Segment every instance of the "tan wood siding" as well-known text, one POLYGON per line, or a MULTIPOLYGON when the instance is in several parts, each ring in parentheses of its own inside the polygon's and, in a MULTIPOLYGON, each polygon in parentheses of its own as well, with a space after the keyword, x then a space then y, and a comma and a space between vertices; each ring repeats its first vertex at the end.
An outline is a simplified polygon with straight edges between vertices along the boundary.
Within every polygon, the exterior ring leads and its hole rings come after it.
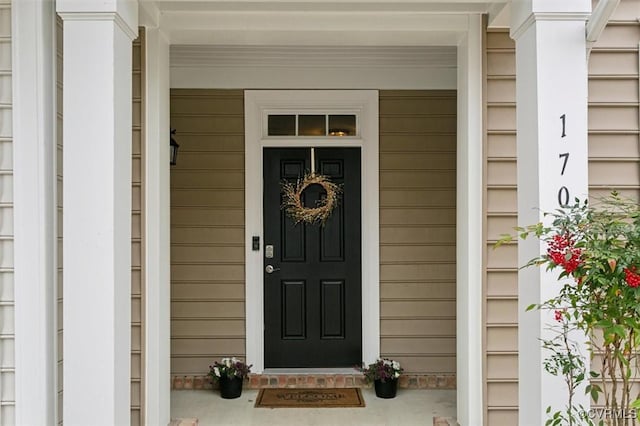
POLYGON ((244 96, 242 90, 171 90, 171 127, 177 129, 176 138, 180 145, 178 164, 171 168, 171 375, 204 375, 214 359, 232 355, 245 357, 244 266, 244 96))
POLYGON ((143 373, 145 328, 144 323, 144 308, 145 304, 144 293, 144 203, 145 194, 143 177, 144 157, 143 147, 144 121, 144 104, 145 100, 144 87, 145 74, 144 29, 140 28, 138 38, 133 42, 132 61, 132 206, 132 258, 131 293, 132 301, 131 324, 131 426, 144 425, 144 386, 143 373))
POLYGON ((516 245, 506 246, 494 251, 492 246, 501 234, 510 232, 517 224, 515 81, 515 46, 508 33, 489 31, 486 35, 486 68, 485 92, 486 100, 485 169, 485 233, 487 241, 485 253, 485 293, 484 304, 485 320, 484 351, 485 377, 485 424, 492 425, 517 424, 517 387, 518 369, 517 346, 517 266, 516 245))
MULTIPOLYGON (((640 42, 640 0, 622 0, 599 41, 594 45, 590 58, 589 95, 589 192, 592 199, 608 194, 614 189, 629 197, 640 200, 640 124, 639 63, 640 59, 638 49, 640 42), (605 62, 613 56, 620 61, 620 67, 605 62)), ((598 366, 600 357, 596 355, 591 365, 598 366)), ((636 389, 639 385, 637 375, 633 379, 636 389)), ((603 400, 599 404, 592 402, 592 406, 602 406, 603 400)))
POLYGON ((63 130, 63 20, 57 16, 56 21, 56 176, 57 182, 56 217, 57 227, 56 231, 57 243, 57 279, 56 283, 57 299, 57 371, 57 407, 56 420, 59 425, 63 424, 63 342, 63 213, 62 198, 63 176, 63 140, 62 136, 63 130))
POLYGON ((637 199, 640 194, 640 178, 639 121, 640 117, 639 100, 639 63, 638 48, 640 41, 640 0, 622 0, 598 42, 594 45, 590 55, 589 66, 589 186, 591 198, 605 195, 615 188, 623 194, 637 199), (613 55, 616 62, 610 62, 613 55))
POLYGON ((14 424, 15 393, 14 326, 14 300, 13 261, 12 257, 13 245, 13 203, 12 188, 13 184, 12 141, 12 74, 11 51, 12 47, 11 38, 11 0, 1 0, 0 5, 0 73, 0 115, 0 424, 14 424))
POLYGON ((408 373, 441 374, 455 374, 456 370, 456 284, 455 280, 456 198, 456 91, 380 91, 380 171, 381 351, 382 355, 399 360, 408 373))
MULTIPOLYGON (((485 425, 517 424, 518 365, 517 360, 517 270, 516 245, 510 245, 494 251, 492 246, 500 234, 512 232, 517 220, 516 183, 515 102, 515 46, 507 31, 491 30, 487 33, 486 58, 486 102, 487 116, 485 158, 486 177, 485 194, 486 205, 485 224, 487 244, 485 266, 485 425)), ((628 196, 640 199, 639 60, 640 27, 637 22, 640 0, 622 0, 601 38, 592 50, 589 62, 589 190, 591 198, 606 194, 615 189, 628 196)))

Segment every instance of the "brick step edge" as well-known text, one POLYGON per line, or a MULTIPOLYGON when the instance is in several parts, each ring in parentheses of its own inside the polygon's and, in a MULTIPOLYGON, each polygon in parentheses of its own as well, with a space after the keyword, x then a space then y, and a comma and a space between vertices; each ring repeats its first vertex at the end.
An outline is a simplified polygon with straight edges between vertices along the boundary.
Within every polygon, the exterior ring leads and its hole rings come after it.
POLYGON ((457 419, 452 418, 434 417, 433 420, 433 426, 459 426, 459 425, 456 420, 457 419))
MULTIPOLYGON (((245 388, 251 389, 270 388, 337 388, 354 387, 367 388, 373 386, 366 383, 362 374, 300 374, 292 375, 282 374, 278 375, 270 374, 266 375, 256 374, 251 374, 245 384, 245 388)), ((456 375, 414 375, 408 374, 400 377, 398 387, 408 389, 442 389, 451 390, 456 389, 456 375)), ((207 389, 214 389, 218 386, 211 384, 208 376, 180 376, 174 375, 171 379, 171 389, 175 390, 192 389, 198 390, 207 389)))
POLYGON ((169 422, 168 426, 198 426, 199 422, 197 418, 181 418, 177 419, 171 419, 170 424, 169 422))

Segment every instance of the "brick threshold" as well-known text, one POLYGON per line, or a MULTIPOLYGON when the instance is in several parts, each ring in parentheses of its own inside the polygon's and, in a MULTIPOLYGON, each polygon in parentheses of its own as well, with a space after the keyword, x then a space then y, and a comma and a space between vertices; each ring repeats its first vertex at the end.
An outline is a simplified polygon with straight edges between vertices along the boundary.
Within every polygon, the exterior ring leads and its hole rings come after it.
POLYGON ((433 426, 459 426, 458 422, 454 418, 446 417, 448 418, 440 417, 434 417, 433 420, 433 426))
MULTIPOLYGON (((354 387, 367 388, 373 386, 365 382, 363 374, 250 374, 249 378, 244 387, 250 389, 273 388, 337 388, 354 387)), ((399 378, 399 387, 405 389, 438 389, 451 390, 456 389, 456 375, 435 375, 405 374, 399 378)), ((212 385, 207 376, 202 375, 172 376, 171 385, 172 390, 194 389, 196 390, 213 389, 218 385, 212 385)))
MULTIPOLYGON (((199 420, 196 418, 182 418, 180 419, 172 419, 168 426, 196 426, 199 424, 199 420)), ((433 426, 459 426, 456 420, 452 418, 433 417, 433 426)))
MULTIPOLYGON (((433 417, 433 426, 459 426, 457 420, 451 417, 433 417)), ((169 422, 169 426, 198 426, 198 419, 194 417, 184 419, 171 419, 171 422, 169 422)))

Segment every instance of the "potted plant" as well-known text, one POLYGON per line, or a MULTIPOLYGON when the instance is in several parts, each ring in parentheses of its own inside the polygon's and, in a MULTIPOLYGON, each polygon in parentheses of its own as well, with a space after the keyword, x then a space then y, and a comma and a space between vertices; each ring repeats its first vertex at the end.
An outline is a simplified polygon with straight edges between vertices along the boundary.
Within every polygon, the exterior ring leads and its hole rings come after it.
POLYGON ((221 397, 227 399, 231 399, 239 397, 242 392, 243 381, 247 378, 252 366, 246 364, 236 357, 224 358, 219 362, 216 361, 210 368, 208 375, 212 380, 212 382, 219 382, 221 397))
POLYGON ((378 358, 376 362, 372 363, 365 367, 364 365, 358 368, 364 375, 367 382, 369 383, 373 382, 377 398, 393 398, 396 396, 397 390, 398 379, 404 370, 401 367, 399 362, 385 358, 378 358))

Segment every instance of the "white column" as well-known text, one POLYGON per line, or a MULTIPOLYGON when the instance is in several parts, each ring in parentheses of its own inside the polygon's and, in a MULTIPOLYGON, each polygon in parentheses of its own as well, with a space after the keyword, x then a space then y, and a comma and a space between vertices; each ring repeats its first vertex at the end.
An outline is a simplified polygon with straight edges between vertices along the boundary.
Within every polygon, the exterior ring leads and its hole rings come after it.
POLYGON ((169 253, 170 247, 169 188, 169 139, 170 135, 169 110, 169 43, 158 27, 146 27, 146 97, 145 104, 147 129, 144 147, 145 167, 145 210, 146 214, 145 223, 146 271, 145 284, 146 303, 145 314, 146 333, 145 386, 145 420, 148 425, 167 425, 170 420, 169 408, 170 404, 170 288, 169 253))
POLYGON ((13 1, 12 12, 13 68, 13 118, 14 214, 15 316, 15 355, 16 425, 54 424, 56 395, 55 372, 56 363, 54 350, 56 330, 55 311, 55 278, 56 274, 55 251, 55 145, 55 57, 54 8, 51 0, 13 1))
POLYGON ((458 46, 458 88, 457 178, 457 240, 456 244, 457 306, 456 318, 457 328, 457 416, 459 424, 482 426, 482 388, 482 286, 478 284, 482 282, 482 187, 483 183, 482 154, 482 17, 478 15, 470 15, 468 32, 458 46))
MULTIPOLYGON (((579 197, 584 200, 588 191, 587 158, 587 72, 585 25, 592 4, 589 0, 531 0, 513 2, 511 33, 516 42, 517 94, 518 205, 518 224, 523 227, 543 220, 542 212, 555 210, 579 197)), ((553 313, 535 311, 525 312, 527 305, 539 303, 556 295, 560 287, 556 272, 547 272, 542 268, 527 268, 520 271, 518 276, 519 294, 519 325, 518 340, 519 362, 519 425, 542 425, 546 419, 545 409, 552 406, 552 412, 565 409, 568 402, 567 390, 561 378, 552 376, 544 371, 542 364, 548 353, 542 350, 540 340, 551 336, 546 327, 554 322, 553 313)), ((534 238, 519 242, 518 261, 521 266, 547 249, 534 238)), ((579 390, 573 402, 589 408, 589 399, 579 390)), ((579 340, 586 340, 585 336, 574 336, 579 340)))
POLYGON ((132 41, 137 35, 137 1, 71 0, 58 0, 57 9, 64 22, 64 159, 63 204, 64 208, 63 237, 64 263, 64 400, 63 413, 65 425, 126 425, 130 423, 130 397, 131 239, 132 41))

